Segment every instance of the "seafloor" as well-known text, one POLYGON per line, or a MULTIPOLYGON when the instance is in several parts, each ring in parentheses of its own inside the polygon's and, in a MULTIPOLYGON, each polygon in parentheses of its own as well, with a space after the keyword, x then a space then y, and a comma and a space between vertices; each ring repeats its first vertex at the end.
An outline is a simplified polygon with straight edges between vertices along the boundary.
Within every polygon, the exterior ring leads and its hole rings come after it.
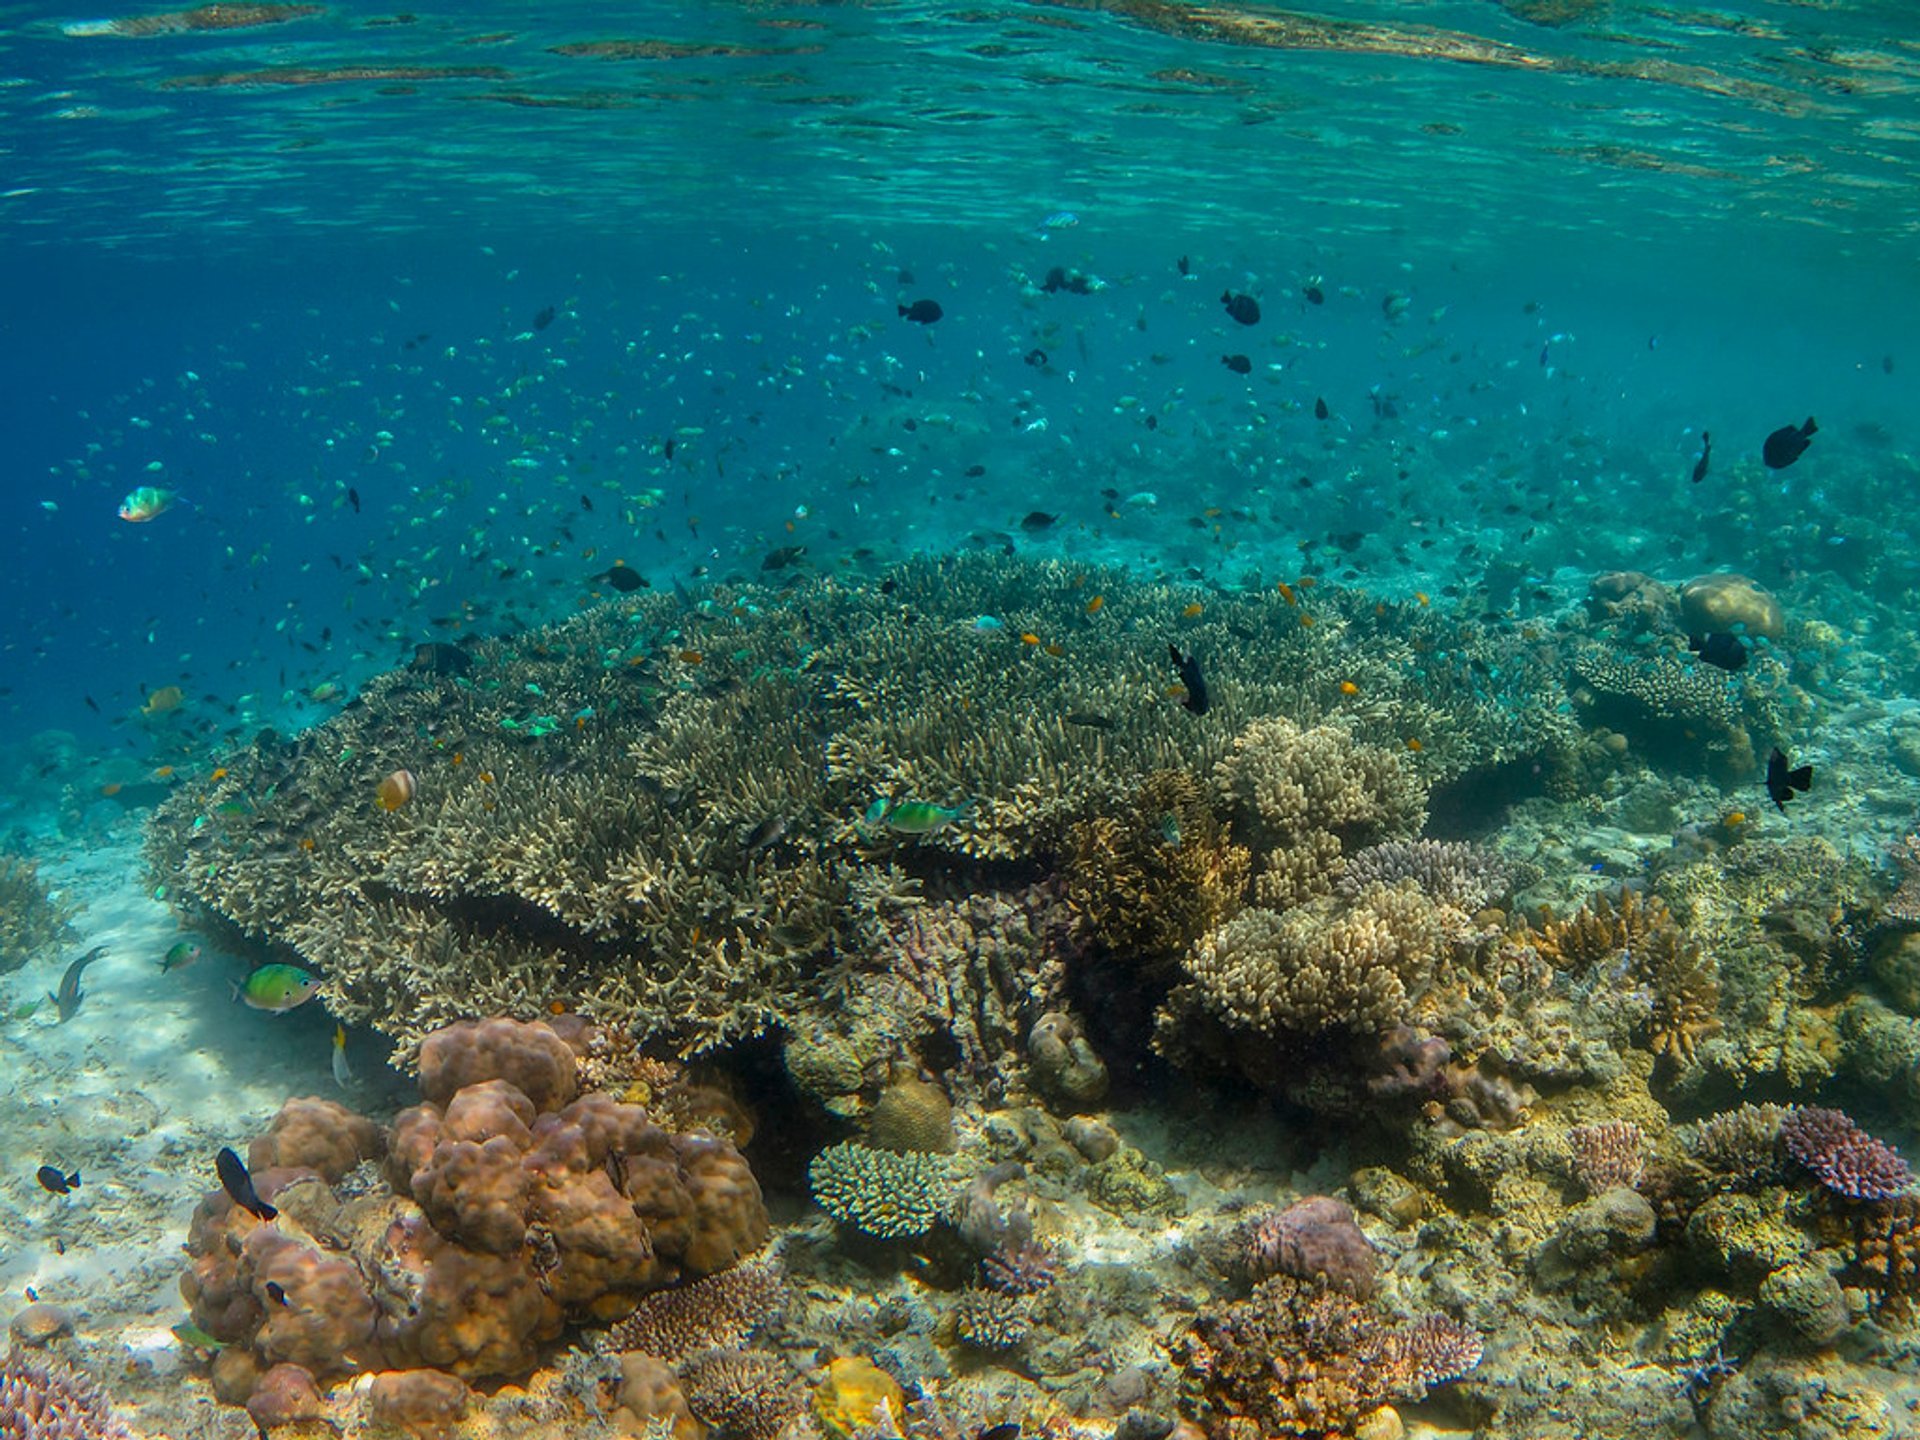
MULTIPOLYGON (((12 846, 40 867, 8 870, 5 1130, 15 1160, 0 1183, 0 1278, 16 1301, 15 1354, 77 1367, 139 1435, 977 1436, 1001 1426, 1092 1437, 1920 1435, 1920 1208, 1905 1161, 1920 1104, 1920 888, 1910 883, 1920 718, 1883 695, 1900 662, 1862 642, 1880 615, 1786 611, 1753 581, 1614 574, 1522 627, 1322 584, 1201 591, 1055 563, 976 557, 908 562, 869 584, 817 578, 611 601, 542 631, 423 650, 306 735, 265 733, 152 781, 47 734, 16 754, 12 846), (262 962, 305 965, 323 981, 317 1000, 283 1015, 233 1004, 229 986, 262 962), (1812 788, 1773 804, 1757 780, 1776 742, 1811 732, 1812 788), (246 1154, 271 1220, 238 1206, 213 1175, 220 1146, 246 1154), (1752 648, 1738 673, 1707 665, 1687 644, 1704 627, 1752 648), (46 994, 97 945, 71 1018, 46 994), (42 1163, 83 1176, 64 1196, 35 1179, 42 1163), (204 953, 162 971, 183 933, 204 953)), ((6 1435, 115 1433, 100 1417, 6 1435)))

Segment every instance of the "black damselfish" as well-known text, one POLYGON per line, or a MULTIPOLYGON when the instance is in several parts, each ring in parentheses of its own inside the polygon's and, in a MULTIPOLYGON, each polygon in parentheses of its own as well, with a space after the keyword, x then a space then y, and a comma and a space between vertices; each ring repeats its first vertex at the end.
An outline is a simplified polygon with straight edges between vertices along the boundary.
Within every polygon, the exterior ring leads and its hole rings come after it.
POLYGON ((42 1165, 35 1174, 40 1185, 51 1193, 65 1195, 81 1186, 81 1175, 77 1170, 69 1175, 54 1165, 42 1165))
POLYGON ((1248 294, 1225 291, 1221 297, 1221 302, 1230 317, 1242 325, 1251 326, 1259 322, 1261 314, 1260 308, 1256 300, 1248 294))
POLYGON ((278 1209, 259 1198, 251 1176, 246 1165, 232 1149, 223 1147, 216 1155, 216 1169, 224 1189, 233 1202, 263 1222, 275 1220, 278 1209))
POLYGON ((914 323, 925 325, 930 325, 940 320, 944 312, 938 303, 930 299, 920 299, 907 306, 897 306, 898 315, 914 323))
POLYGON ((1802 427, 1787 426, 1776 430, 1767 437, 1763 445, 1763 461, 1768 468, 1781 469, 1793 464, 1805 451, 1818 428, 1815 419, 1810 416, 1802 427))
POLYGON ((1692 482, 1696 484, 1705 479, 1708 473, 1711 451, 1711 442, 1710 433, 1702 431, 1702 452, 1692 472, 1692 482))
POLYGON ((1246 375, 1250 373, 1252 366, 1250 358, 1244 354, 1222 355, 1222 364, 1235 373, 1242 375, 1246 375))
POLYGON ((1766 780, 1767 791, 1774 804, 1784 813, 1786 803, 1796 792, 1805 793, 1810 790, 1813 770, 1810 764, 1793 767, 1784 752, 1776 746, 1769 757, 1766 780))
POLYGON ((1168 646, 1171 660, 1179 674, 1181 683, 1186 692, 1182 702, 1183 708, 1196 715, 1205 714, 1209 708, 1210 700, 1205 679, 1197 657, 1191 654, 1184 654, 1177 645, 1170 642, 1168 646))
POLYGON ((1737 636, 1725 631, 1702 635, 1689 636, 1689 649, 1707 663, 1730 672, 1737 672, 1747 664, 1748 650, 1737 636))

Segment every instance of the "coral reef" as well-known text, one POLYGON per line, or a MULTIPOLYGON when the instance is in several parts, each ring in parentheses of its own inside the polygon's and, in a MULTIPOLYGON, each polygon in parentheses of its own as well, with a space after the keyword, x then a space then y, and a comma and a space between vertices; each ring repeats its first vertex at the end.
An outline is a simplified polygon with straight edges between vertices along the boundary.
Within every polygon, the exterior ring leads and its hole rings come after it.
POLYGON ((109 1402, 88 1376, 60 1362, 13 1351, 0 1364, 0 1440, 132 1440, 132 1432, 115 1418, 109 1402))
POLYGON ((1416 833, 1425 819, 1426 791, 1404 753, 1360 743, 1348 729, 1331 724, 1304 729, 1287 718, 1276 716, 1254 721, 1234 738, 1232 751, 1215 766, 1215 786, 1235 817, 1236 832, 1246 838, 1258 862, 1252 890, 1256 903, 1278 910, 1327 892, 1338 878, 1344 854, 1356 848, 1416 833))
POLYGON ((1644 1133, 1638 1123, 1628 1120, 1609 1120, 1574 1126, 1567 1133, 1573 1177, 1588 1196, 1597 1196, 1617 1187, 1632 1188, 1638 1184, 1644 1171, 1646 1142, 1644 1133))
POLYGON ((1862 1284, 1872 1291, 1878 1305, 1893 1319, 1909 1318, 1920 1301, 1920 1196, 1906 1195, 1860 1207, 1854 1214, 1855 1271, 1862 1284))
POLYGON ((1016 1349, 1026 1341, 1033 1329, 1031 1302, 1028 1297, 995 1289, 968 1288, 960 1292, 952 1307, 952 1318, 956 1339, 963 1344, 985 1352, 1004 1352, 1016 1349))
POLYGON ((1375 884, 1392 886, 1405 878, 1414 881, 1428 897, 1472 915, 1504 898, 1513 882, 1514 870, 1500 856, 1470 843, 1429 840, 1394 840, 1362 849, 1347 856, 1336 889, 1350 899, 1375 884))
POLYGON ((1085 921, 1090 937, 1109 952, 1126 957, 1175 957, 1228 917, 1240 904, 1251 868, 1247 849, 1233 843, 1211 808, 1208 790, 1188 773, 1163 770, 1148 777, 1126 806, 1077 822, 1068 833, 1066 873, 1069 902, 1085 921))
POLYGON ((645 1296, 631 1315, 609 1327, 602 1340, 608 1349, 625 1352, 640 1352, 675 1363, 705 1349, 738 1349, 756 1330, 777 1320, 790 1298, 785 1281, 770 1263, 749 1263, 645 1296))
POLYGON ((1261 1282, 1250 1298, 1205 1311, 1173 1342, 1173 1357, 1181 1365, 1185 1396, 1213 1440, 1253 1440, 1257 1436, 1351 1437, 1366 1417, 1383 1405, 1422 1398, 1428 1388, 1467 1373, 1481 1359, 1481 1340, 1473 1331, 1448 1317, 1432 1316, 1396 1329, 1352 1296, 1282 1275, 1261 1282))
MULTIPOLYGON (((263 731, 166 799, 150 824, 149 860, 176 905, 239 940, 283 948, 324 977, 331 1011, 399 1039, 404 1060, 428 1030, 475 1013, 535 1017, 557 1002, 688 1054, 780 1023, 822 996, 820 971, 858 944, 847 930, 870 870, 930 870, 958 858, 1032 863, 1063 852, 1074 823, 1125 811, 1156 772, 1222 773, 1250 802, 1286 799, 1255 773, 1269 762, 1336 809, 1311 817, 1316 835, 1357 845, 1412 830, 1424 784, 1537 754, 1565 732, 1552 673, 1533 649, 1439 612, 1327 588, 1316 596, 1313 628, 1271 590, 1216 596, 1182 637, 1209 665, 1214 705, 1194 716, 1165 694, 1163 620, 1191 601, 1181 589, 1053 563, 981 554, 901 564, 883 589, 809 576, 784 589, 723 586, 697 604, 636 592, 524 635, 422 647, 428 661, 373 678, 339 714, 295 740, 263 731), (1326 680, 1334 658, 1370 698, 1344 729, 1313 725, 1290 736, 1258 714, 1326 715, 1342 700, 1326 680), (959 809, 952 821, 914 835, 861 819, 877 801, 959 809), (372 803, 377 780, 403 768, 416 778, 413 796, 390 812, 372 803), (1097 624, 1084 611, 1089 583, 1103 596, 1097 624), (1059 637, 1054 645, 1025 646, 1021 633, 1059 637), (1263 735, 1284 753, 1257 761, 1263 735)), ((1266 841, 1291 838, 1276 812, 1266 841)))
POLYGON ((773 1440, 807 1405, 807 1392, 786 1361, 777 1355, 761 1351, 718 1349, 698 1353, 680 1367, 680 1382, 688 1407, 697 1418, 724 1434, 747 1440, 773 1440))
POLYGON ((1812 1174, 1825 1188, 1848 1200, 1886 1201, 1905 1192, 1914 1184, 1914 1173, 1896 1150, 1867 1134, 1841 1110, 1802 1106, 1792 1109, 1780 1123, 1780 1137, 1789 1155, 1812 1174))
POLYGON ((40 878, 36 862, 14 854, 0 854, 0 974, 15 970, 47 948, 72 941, 75 933, 70 922, 77 913, 77 905, 54 899, 40 878))
POLYGON ((427 1040, 439 1079, 465 1081, 440 1105, 428 1101, 401 1112, 377 1145, 366 1145, 365 1122, 322 1102, 292 1101, 264 1140, 280 1158, 305 1157, 336 1170, 346 1155, 385 1148, 387 1191, 337 1192, 316 1165, 256 1169, 254 1183, 281 1211, 274 1224, 259 1222, 221 1190, 206 1196, 195 1213, 187 1245, 192 1264, 181 1285, 196 1322, 227 1347, 220 1358, 231 1374, 289 1364, 321 1381, 367 1369, 435 1369, 463 1381, 524 1375, 568 1321, 608 1320, 674 1280, 723 1272, 758 1248, 768 1236, 768 1221, 757 1182, 734 1148, 704 1133, 672 1134, 654 1125, 643 1110, 596 1091, 577 1095, 571 1072, 542 1091, 549 1103, 574 1096, 544 1115, 512 1082, 486 1076, 491 1065, 528 1078, 525 1060, 557 1037, 549 1026, 491 1022, 427 1040), (313 1138, 328 1118, 339 1126, 332 1144, 313 1138), (446 1052, 463 1044, 472 1052, 456 1062, 446 1052))
POLYGON ((954 1185, 943 1158, 926 1152, 897 1152, 877 1149, 853 1142, 840 1142, 821 1151, 809 1165, 809 1183, 814 1199, 841 1225, 879 1239, 902 1239, 924 1234, 946 1215, 953 1201, 954 1185))

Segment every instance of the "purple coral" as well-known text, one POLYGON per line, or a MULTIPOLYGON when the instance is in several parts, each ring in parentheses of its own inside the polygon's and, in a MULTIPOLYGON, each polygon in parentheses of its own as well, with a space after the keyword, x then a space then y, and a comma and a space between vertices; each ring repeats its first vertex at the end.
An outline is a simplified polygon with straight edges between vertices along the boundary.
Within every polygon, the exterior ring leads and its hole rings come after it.
POLYGON ((1462 1323, 1444 1315, 1429 1315, 1390 1336, 1390 1363, 1402 1373, 1411 1384, 1422 1390, 1463 1376, 1478 1364, 1483 1355, 1483 1340, 1479 1334, 1462 1323))
POLYGON ((1049 1245, 1028 1238, 1017 1243, 1010 1241, 982 1260, 981 1269, 986 1284, 994 1290, 1017 1296, 1037 1294, 1054 1284, 1058 1276, 1059 1259, 1049 1245))
POLYGON ((1645 1137, 1641 1127, 1631 1120, 1610 1120, 1572 1127, 1567 1133, 1574 1177, 1589 1195, 1598 1195, 1615 1188, 1632 1188, 1638 1185, 1644 1170, 1645 1137))
POLYGON ((67 1366, 15 1352, 0 1364, 0 1440, 131 1440, 130 1431, 114 1418, 109 1402, 86 1375, 67 1366))
POLYGON ((1372 1296, 1376 1282, 1375 1250, 1359 1227, 1351 1209, 1341 1201, 1325 1196, 1309 1196, 1255 1223, 1246 1237, 1246 1261, 1255 1283, 1280 1274, 1317 1282, 1362 1300, 1372 1296))
POLYGON ((1880 1201, 1895 1197, 1910 1188, 1915 1176, 1903 1158, 1891 1147, 1869 1135, 1841 1110, 1818 1107, 1795 1107, 1781 1123, 1780 1134, 1789 1154, 1830 1190, 1850 1200, 1880 1201))

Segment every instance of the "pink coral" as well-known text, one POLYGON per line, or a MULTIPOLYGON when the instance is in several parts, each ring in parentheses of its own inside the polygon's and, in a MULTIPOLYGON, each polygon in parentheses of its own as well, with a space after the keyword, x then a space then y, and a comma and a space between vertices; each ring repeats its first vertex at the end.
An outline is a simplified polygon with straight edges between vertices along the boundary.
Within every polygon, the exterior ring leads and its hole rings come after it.
POLYGON ((15 1352, 0 1363, 0 1440, 131 1440, 130 1431, 115 1418, 107 1400, 86 1375, 63 1364, 15 1352))
POLYGON ((1875 1201, 1891 1199, 1909 1189, 1915 1177, 1903 1158, 1891 1147, 1867 1134, 1849 1116, 1835 1108, 1795 1107, 1780 1124, 1780 1135, 1789 1154, 1830 1190, 1848 1199, 1875 1201))

